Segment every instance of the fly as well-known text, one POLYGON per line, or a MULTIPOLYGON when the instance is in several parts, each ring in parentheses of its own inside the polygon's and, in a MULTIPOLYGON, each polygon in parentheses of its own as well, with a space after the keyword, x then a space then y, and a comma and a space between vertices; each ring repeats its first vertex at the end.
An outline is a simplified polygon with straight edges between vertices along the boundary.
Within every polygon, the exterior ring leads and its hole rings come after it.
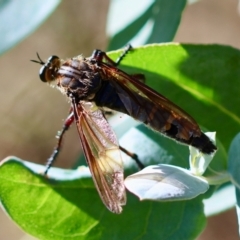
POLYGON ((117 68, 121 61, 131 48, 129 44, 125 50, 116 62, 109 58, 106 53, 100 50, 95 50, 90 58, 85 58, 81 55, 64 61, 56 56, 51 56, 45 64, 37 54, 39 61, 33 60, 32 61, 43 65, 39 73, 41 81, 50 83, 55 81, 58 88, 61 92, 68 96, 71 102, 71 110, 59 135, 58 143, 47 164, 46 173, 52 165, 60 150, 63 135, 73 122, 75 121, 85 157, 93 177, 94 183, 103 202, 108 209, 115 213, 121 213, 122 207, 126 203, 126 199, 124 183, 123 166, 121 158, 120 150, 124 150, 119 145, 116 137, 105 117, 101 107, 106 107, 127 114, 166 136, 175 140, 181 143, 193 146, 206 154, 211 154, 217 149, 211 140, 202 132, 194 119, 183 110, 172 102, 143 83, 140 79, 141 74, 130 75, 117 68))

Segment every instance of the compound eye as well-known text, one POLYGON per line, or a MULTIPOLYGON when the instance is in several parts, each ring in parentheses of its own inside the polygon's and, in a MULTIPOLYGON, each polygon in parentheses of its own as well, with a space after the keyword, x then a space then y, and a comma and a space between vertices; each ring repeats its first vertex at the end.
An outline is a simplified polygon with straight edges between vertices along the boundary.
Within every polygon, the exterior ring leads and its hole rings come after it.
POLYGON ((39 72, 39 76, 41 80, 41 81, 46 82, 53 81, 48 77, 51 76, 50 71, 49 73, 49 68, 46 67, 48 66, 42 66, 39 72))
POLYGON ((57 76, 58 71, 60 67, 60 61, 59 57, 55 56, 51 56, 48 60, 41 68, 39 74, 39 78, 40 76, 41 81, 45 82, 49 82, 54 81, 57 76))
POLYGON ((53 55, 49 57, 47 61, 47 63, 51 63, 52 65, 56 65, 60 64, 60 58, 57 56, 53 55))

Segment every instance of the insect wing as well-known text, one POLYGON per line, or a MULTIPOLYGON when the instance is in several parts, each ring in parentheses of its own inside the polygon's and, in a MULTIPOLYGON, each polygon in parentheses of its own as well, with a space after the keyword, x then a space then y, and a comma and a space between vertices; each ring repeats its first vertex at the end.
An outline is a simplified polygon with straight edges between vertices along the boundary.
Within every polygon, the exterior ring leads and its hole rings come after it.
POLYGON ((176 136, 179 139, 183 139, 183 142, 188 140, 192 135, 201 136, 201 131, 196 121, 183 110, 162 95, 150 88, 140 81, 134 77, 125 73, 119 69, 102 62, 102 66, 104 69, 106 75, 110 76, 114 76, 114 80, 111 80, 111 82, 117 90, 121 99, 124 104, 130 115, 139 120, 145 123, 147 122, 149 125, 159 131, 160 129, 163 133, 169 130, 174 123, 177 127, 177 131, 176 136))
POLYGON ((103 202, 109 210, 115 213, 120 213, 122 209, 121 205, 125 205, 126 201, 123 171, 123 166, 121 156, 116 137, 109 124, 105 118, 102 112, 94 103, 81 101, 78 105, 74 105, 74 109, 77 114, 78 119, 76 120, 77 126, 83 149, 86 159, 93 177, 94 183, 103 202))

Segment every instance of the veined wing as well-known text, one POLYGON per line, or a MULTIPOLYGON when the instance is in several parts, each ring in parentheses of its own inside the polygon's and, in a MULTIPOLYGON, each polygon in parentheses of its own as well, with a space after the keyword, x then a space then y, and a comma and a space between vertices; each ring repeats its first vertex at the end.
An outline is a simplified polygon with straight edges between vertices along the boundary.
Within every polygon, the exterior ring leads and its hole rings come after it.
POLYGON ((80 138, 85 156, 94 180, 95 185, 103 202, 109 210, 115 213, 121 213, 122 209, 121 205, 125 205, 126 201, 123 171, 123 166, 121 156, 116 137, 109 124, 105 118, 102 112, 94 103, 81 101, 78 105, 73 106, 76 117, 76 122, 80 138))
POLYGON ((206 135, 202 133, 198 125, 194 119, 183 110, 165 97, 147 86, 133 76, 129 75, 117 68, 107 64, 108 63, 101 62, 102 72, 115 88, 129 115, 138 120, 148 125, 152 128, 171 138, 183 143, 194 146, 204 153, 210 154, 216 150, 216 147, 206 135))
POLYGON ((131 96, 131 101, 135 101, 140 109, 136 109, 134 105, 126 100, 130 98, 125 98, 123 94, 119 94, 123 102, 130 113, 133 116, 135 111, 141 117, 141 115, 148 115, 147 124, 151 125, 151 121, 153 121, 153 118, 160 117, 157 122, 160 122, 163 131, 167 131, 172 123, 179 124, 178 127, 179 132, 178 134, 187 139, 189 138, 188 132, 198 135, 202 134, 201 133, 200 128, 194 119, 183 110, 176 105, 168 99, 159 93, 158 93, 140 81, 118 69, 111 66, 110 67, 106 64, 102 63, 107 70, 109 75, 114 76, 114 80, 116 80, 111 82, 119 91, 124 90, 127 96, 131 96), (158 110, 160 113, 161 117, 155 114, 158 110), (184 126, 185 129, 179 129, 184 126))

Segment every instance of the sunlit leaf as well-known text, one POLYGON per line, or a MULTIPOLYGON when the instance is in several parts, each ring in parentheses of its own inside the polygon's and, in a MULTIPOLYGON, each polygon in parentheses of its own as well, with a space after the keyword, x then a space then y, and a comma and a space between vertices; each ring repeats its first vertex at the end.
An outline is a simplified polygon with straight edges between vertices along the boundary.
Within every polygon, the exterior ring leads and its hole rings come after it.
POLYGON ((155 239, 159 238, 164 239, 170 238, 175 239, 180 235, 185 239, 195 239, 202 230, 206 222, 203 212, 202 198, 196 198, 192 200, 168 203, 162 203, 149 201, 141 202, 136 198, 129 194, 122 214, 114 214, 107 210, 101 201, 96 189, 90 176, 88 169, 84 167, 76 170, 63 170, 54 168, 50 169, 48 179, 41 174, 44 170, 44 167, 36 164, 31 164, 12 157, 5 160, 0 166, 0 199, 6 213, 25 231, 39 239, 44 240, 77 239, 135 239, 141 237, 141 239, 155 239), (185 222, 190 221, 195 227, 189 229, 185 222), (169 225, 178 227, 179 228, 171 227, 169 232, 169 225), (136 219, 140 219, 136 225, 136 219))

